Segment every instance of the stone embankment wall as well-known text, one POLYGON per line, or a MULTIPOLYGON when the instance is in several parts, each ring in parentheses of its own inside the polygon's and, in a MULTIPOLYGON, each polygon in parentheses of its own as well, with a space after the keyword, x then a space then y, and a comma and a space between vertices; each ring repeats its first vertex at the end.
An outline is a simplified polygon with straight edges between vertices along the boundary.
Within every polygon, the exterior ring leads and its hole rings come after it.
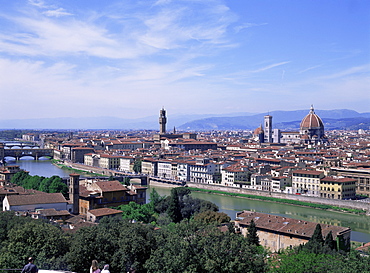
POLYGON ((72 168, 76 169, 90 172, 95 173, 101 174, 103 175, 110 176, 115 174, 113 171, 105 169, 99 168, 101 167, 96 167, 88 166, 83 164, 75 163, 66 163, 65 165, 72 168))
POLYGON ((262 191, 238 188, 206 184, 191 183, 187 183, 187 186, 196 188, 222 191, 232 193, 236 193, 252 195, 271 197, 283 199, 294 200, 312 203, 328 205, 346 208, 366 210, 367 214, 370 214, 370 204, 364 202, 349 200, 345 200, 329 199, 307 196, 297 195, 281 193, 262 191))

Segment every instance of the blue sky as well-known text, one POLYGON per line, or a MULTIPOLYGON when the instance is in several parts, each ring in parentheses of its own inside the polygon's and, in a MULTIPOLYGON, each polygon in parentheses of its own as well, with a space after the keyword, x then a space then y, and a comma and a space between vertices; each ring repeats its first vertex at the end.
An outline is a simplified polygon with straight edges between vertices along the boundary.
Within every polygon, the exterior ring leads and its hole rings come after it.
POLYGON ((43 1, 39 0, 19 1, 0 0, 0 119, 17 118, 116 116, 124 118, 133 118, 157 115, 160 108, 165 107, 169 114, 217 114, 237 112, 263 112, 275 110, 287 110, 308 109, 312 103, 316 109, 351 109, 361 112, 370 112, 370 1, 354 0, 317 1, 305 0, 270 0, 172 0, 121 0, 117 1, 85 0, 43 1))

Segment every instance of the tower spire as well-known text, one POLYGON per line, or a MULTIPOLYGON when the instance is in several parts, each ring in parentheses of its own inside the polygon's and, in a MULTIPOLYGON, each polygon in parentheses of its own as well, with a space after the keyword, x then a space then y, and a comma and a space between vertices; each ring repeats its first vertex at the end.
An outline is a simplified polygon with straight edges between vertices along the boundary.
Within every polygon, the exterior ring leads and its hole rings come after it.
POLYGON ((314 109, 313 104, 311 104, 310 113, 314 114, 314 109))

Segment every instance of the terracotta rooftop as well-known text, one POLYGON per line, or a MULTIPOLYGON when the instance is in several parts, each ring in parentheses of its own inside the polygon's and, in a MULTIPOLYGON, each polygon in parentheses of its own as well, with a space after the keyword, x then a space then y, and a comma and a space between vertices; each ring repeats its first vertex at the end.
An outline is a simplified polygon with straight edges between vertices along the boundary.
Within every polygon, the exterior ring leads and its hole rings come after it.
POLYGON ((14 195, 10 195, 6 197, 8 201, 11 206, 29 205, 36 204, 44 204, 61 203, 65 203, 67 202, 63 195, 60 193, 43 193, 41 194, 30 194, 14 195))
POLYGON ((103 191, 101 192, 105 192, 122 191, 127 190, 127 188, 118 181, 114 180, 115 181, 99 181, 95 182, 98 187, 103 191))
POLYGON ((90 213, 97 217, 107 216, 109 215, 118 214, 122 213, 122 211, 114 209, 108 208, 99 208, 97 209, 89 210, 89 214, 90 213))
MULTIPOLYGON (((309 238, 312 236, 317 224, 317 223, 273 215, 263 213, 248 211, 244 211, 237 214, 237 220, 240 224, 249 225, 252 219, 253 219, 256 225, 257 229, 261 229, 274 231, 293 235, 297 236, 301 236, 309 238)), ((351 231, 350 228, 336 226, 324 224, 320 224, 322 229, 322 233, 324 238, 331 230, 334 238, 338 235, 351 231)))

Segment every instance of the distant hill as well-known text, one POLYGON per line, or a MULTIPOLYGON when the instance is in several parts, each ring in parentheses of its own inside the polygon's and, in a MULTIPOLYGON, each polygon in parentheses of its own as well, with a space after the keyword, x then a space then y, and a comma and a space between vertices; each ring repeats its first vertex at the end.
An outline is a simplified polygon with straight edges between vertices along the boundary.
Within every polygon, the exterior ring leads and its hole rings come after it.
MULTIPOLYGON (((248 116, 224 117, 214 117, 196 120, 184 124, 179 127, 179 129, 186 130, 233 130, 255 129, 263 123, 264 117, 265 115, 270 114, 273 118, 273 128, 286 129, 299 129, 300 121, 308 114, 309 110, 297 110, 295 111, 273 111, 269 113, 264 113, 248 116)), ((340 109, 336 110, 316 110, 315 113, 319 115, 323 120, 326 129, 354 129, 358 128, 369 129, 369 125, 370 113, 359 113, 355 111, 346 109, 340 109)))
MULTIPOLYGON (((300 121, 308 114, 309 110, 297 110, 295 111, 275 111, 268 113, 252 114, 254 113, 233 113, 218 115, 211 114, 193 115, 168 115, 167 131, 171 131, 174 126, 180 130, 238 130, 255 129, 262 123, 265 115, 269 114, 273 116, 273 128, 277 128, 287 130, 294 129, 298 129, 300 121)), ((25 119, 0 120, 0 129, 111 129, 120 130, 139 129, 158 130, 158 116, 153 115, 149 117, 134 119, 111 117, 95 117, 77 118, 65 117, 57 118, 25 119)), ((317 110, 315 111, 323 120, 326 129, 369 129, 369 125, 370 113, 359 113, 355 111, 346 109, 340 109, 338 110, 317 110)))
MULTIPOLYGON (((140 129, 157 130, 159 129, 158 120, 158 116, 148 116, 148 117, 133 119, 127 119, 107 116, 105 117, 94 117, 74 118, 70 117, 52 118, 27 119, 0 120, 0 129, 114 129, 119 130, 140 129)), ((196 114, 194 115, 173 115, 168 117, 167 129, 172 130, 174 126, 178 126, 192 120, 200 119, 215 116, 214 114, 196 114)), ((232 115, 252 115, 252 113, 230 113, 221 115, 225 117, 232 115)))
MULTIPOLYGON (((349 118, 335 119, 323 118, 324 128, 328 130, 344 130, 342 129, 351 130, 366 129, 370 129, 370 118, 360 117, 356 117, 354 118, 349 118)), ((274 128, 280 129, 283 130, 299 130, 300 124, 301 121, 294 121, 290 122, 282 122, 277 124, 273 124, 274 128)))

